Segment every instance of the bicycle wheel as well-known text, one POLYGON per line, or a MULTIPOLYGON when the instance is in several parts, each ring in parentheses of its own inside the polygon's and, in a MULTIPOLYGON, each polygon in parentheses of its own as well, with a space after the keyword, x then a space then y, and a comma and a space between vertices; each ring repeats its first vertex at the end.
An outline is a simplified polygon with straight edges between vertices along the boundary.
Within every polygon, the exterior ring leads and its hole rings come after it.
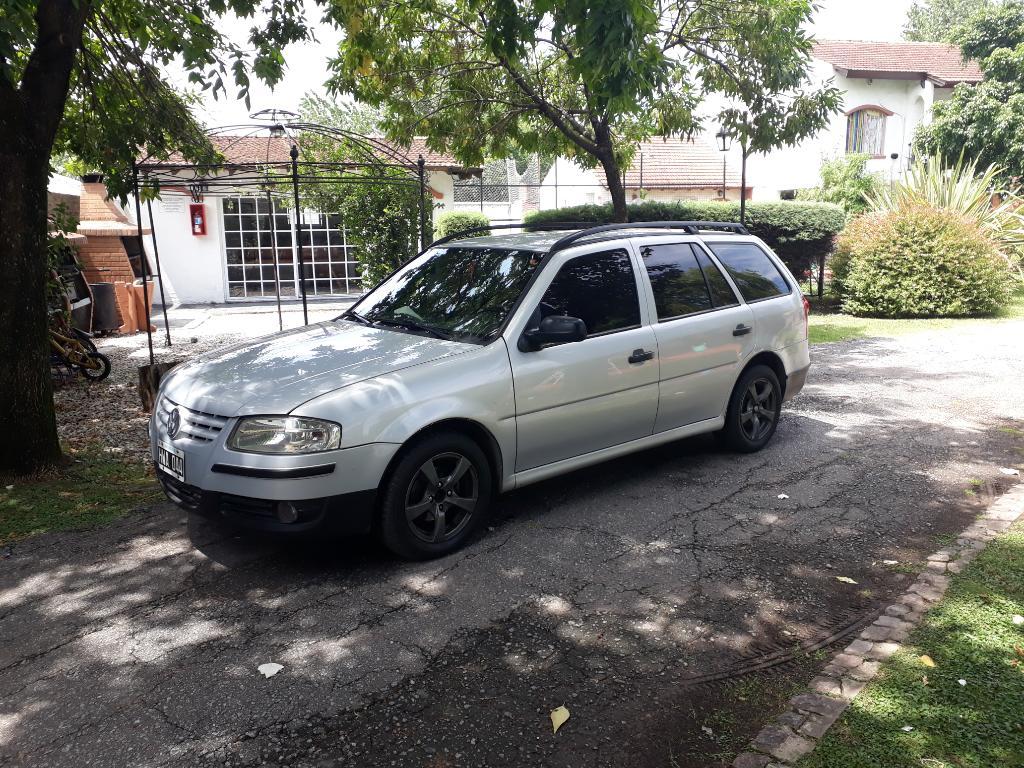
POLYGON ((78 366, 80 371, 84 377, 90 380, 97 381, 105 379, 109 374, 111 370, 111 364, 109 358, 102 354, 97 352, 91 352, 87 354, 88 362, 78 366))

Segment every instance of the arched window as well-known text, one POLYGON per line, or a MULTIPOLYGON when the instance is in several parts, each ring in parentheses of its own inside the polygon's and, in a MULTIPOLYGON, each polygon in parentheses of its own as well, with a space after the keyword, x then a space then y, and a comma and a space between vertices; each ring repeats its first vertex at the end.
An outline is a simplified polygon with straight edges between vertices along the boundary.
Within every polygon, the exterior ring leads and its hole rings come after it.
POLYGON ((885 122, 887 117, 893 114, 890 110, 874 105, 863 105, 847 112, 846 152, 867 154, 876 157, 884 157, 884 142, 885 122))

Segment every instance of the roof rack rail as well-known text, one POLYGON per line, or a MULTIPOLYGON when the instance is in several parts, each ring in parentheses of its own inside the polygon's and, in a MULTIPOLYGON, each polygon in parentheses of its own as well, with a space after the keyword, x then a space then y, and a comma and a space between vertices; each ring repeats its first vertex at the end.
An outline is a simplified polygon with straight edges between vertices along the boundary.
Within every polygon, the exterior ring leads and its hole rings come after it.
POLYGON ((471 235, 488 233, 494 230, 521 229, 533 232, 539 232, 555 230, 578 229, 580 222, 542 222, 535 224, 523 222, 517 223, 493 224, 460 231, 434 241, 427 247, 432 247, 452 241, 465 238, 471 235))
POLYGON ((619 223, 596 226, 570 233, 554 243, 550 250, 552 253, 566 248, 580 240, 592 235, 620 230, 643 229, 677 229, 682 230, 689 234, 697 234, 702 230, 721 230, 747 236, 749 232, 744 225, 732 222, 696 221, 644 221, 646 222, 619 223))

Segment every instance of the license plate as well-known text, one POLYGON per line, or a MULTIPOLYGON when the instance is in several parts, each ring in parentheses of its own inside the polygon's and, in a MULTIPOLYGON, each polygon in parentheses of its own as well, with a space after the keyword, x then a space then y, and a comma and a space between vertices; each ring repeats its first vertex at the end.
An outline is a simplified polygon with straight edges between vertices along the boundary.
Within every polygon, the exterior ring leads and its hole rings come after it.
POLYGON ((157 464, 159 468, 179 481, 185 482, 185 455, 181 450, 162 442, 158 444, 157 460, 157 464))

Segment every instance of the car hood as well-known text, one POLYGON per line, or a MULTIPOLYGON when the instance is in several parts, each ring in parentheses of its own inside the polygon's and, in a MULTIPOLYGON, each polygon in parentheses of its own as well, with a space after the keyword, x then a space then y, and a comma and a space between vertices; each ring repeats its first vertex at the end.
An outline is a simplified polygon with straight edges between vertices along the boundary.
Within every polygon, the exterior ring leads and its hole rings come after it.
POLYGON ((407 367, 467 352, 473 349, 473 345, 443 340, 382 328, 374 328, 347 321, 333 321, 314 324, 202 355, 172 371, 164 380, 161 393, 176 403, 189 408, 227 417, 241 415, 287 413, 304 402, 344 386, 407 367))

